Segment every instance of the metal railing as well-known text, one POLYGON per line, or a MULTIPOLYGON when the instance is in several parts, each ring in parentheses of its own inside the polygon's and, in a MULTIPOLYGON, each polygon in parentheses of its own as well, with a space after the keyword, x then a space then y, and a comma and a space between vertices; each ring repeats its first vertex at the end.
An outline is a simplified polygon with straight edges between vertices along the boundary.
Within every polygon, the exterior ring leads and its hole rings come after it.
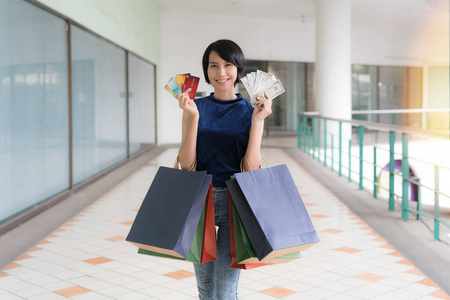
POLYGON ((410 136, 417 136, 428 139, 424 132, 405 127, 354 120, 346 120, 322 117, 317 113, 298 113, 297 128, 297 147, 325 166, 331 161, 331 171, 335 171, 336 164, 339 177, 343 175, 343 169, 348 170, 348 181, 352 182, 352 174, 356 175, 356 181, 359 185, 360 190, 364 190, 364 183, 372 189, 374 198, 378 198, 379 189, 385 189, 388 193, 388 204, 389 210, 395 210, 395 198, 401 199, 401 217, 408 221, 410 213, 416 214, 417 220, 421 220, 423 216, 434 219, 434 238, 438 240, 440 233, 440 225, 442 224, 450 228, 450 224, 440 216, 440 198, 444 197, 450 199, 450 195, 443 193, 440 189, 440 181, 439 174, 442 169, 450 172, 450 168, 409 156, 409 142, 410 136), (410 161, 414 161, 434 167, 434 187, 423 184, 421 178, 410 176, 410 161), (422 189, 432 190, 434 194, 434 214, 426 213, 422 207, 422 189), (369 133, 376 136, 377 142, 379 133, 385 133, 389 136, 386 142, 390 147, 384 148, 374 143, 365 143, 364 139, 369 133), (352 154, 352 138, 343 138, 343 125, 351 128, 351 135, 355 133, 359 151, 357 155, 352 154), (417 189, 417 205, 415 209, 410 208, 409 188, 415 185, 417 189), (387 187, 380 183, 378 179, 382 170, 388 170, 389 182, 387 187), (381 150, 388 155, 388 169, 377 162, 381 150), (401 176, 401 195, 395 190, 394 176, 401 176), (363 172, 365 163, 369 165, 373 170, 372 178, 365 176, 363 172), (401 153, 395 151, 396 134, 401 134, 401 153), (370 147, 373 152, 372 160, 364 159, 364 148, 370 147), (401 156, 401 171, 395 168, 396 163, 395 156, 401 156), (336 129, 337 134, 326 132, 331 121, 336 129), (358 172, 352 169, 352 162, 356 158, 358 172), (343 143, 348 143, 348 152, 344 151, 343 143), (347 161, 344 166, 344 155, 348 155, 347 161), (331 149, 327 148, 330 144, 331 149))

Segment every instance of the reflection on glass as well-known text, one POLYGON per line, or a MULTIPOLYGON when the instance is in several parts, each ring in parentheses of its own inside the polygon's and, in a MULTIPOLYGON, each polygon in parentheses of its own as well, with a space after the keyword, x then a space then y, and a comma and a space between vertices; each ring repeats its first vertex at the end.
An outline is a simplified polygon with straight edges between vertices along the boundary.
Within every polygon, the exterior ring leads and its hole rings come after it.
MULTIPOLYGON (((431 67, 429 70, 429 100, 428 107, 438 109, 444 108, 449 109, 449 70, 448 66, 446 67, 431 67)), ((429 113, 427 119, 426 128, 433 131, 441 133, 448 137, 449 135, 449 112, 439 112, 437 113, 429 113)))
POLYGON ((62 191, 69 187, 68 123, 67 48, 65 21, 25 1, 0 1, 0 167, 0 221, 62 191))
MULTIPOLYGON (((379 77, 378 88, 379 102, 378 109, 398 109, 421 108, 422 96, 422 77, 420 68, 397 67, 379 66, 379 77)), ((407 126, 415 126, 419 127, 421 123, 421 118, 420 114, 380 114, 378 117, 378 122, 382 123, 407 126)))
POLYGON ((154 84, 155 80, 154 71, 154 65, 150 64, 135 56, 130 54, 128 59, 129 73, 129 126, 130 154, 134 154, 140 150, 147 148, 151 145, 155 144, 155 88, 154 84))
MULTIPOLYGON (((414 67, 396 67, 378 66, 352 65, 352 108, 353 112, 360 110, 384 110, 407 109, 415 109, 422 108, 422 68, 414 67)), ((364 120, 389 124, 407 126, 417 128, 422 128, 422 113, 398 113, 371 113, 353 114, 353 119, 364 120)))
MULTIPOLYGON (((376 109, 377 101, 377 68, 374 66, 352 65, 352 110, 356 111, 359 110, 371 110, 376 109)), ((363 114, 359 115, 353 115, 353 119, 363 120, 372 122, 376 120, 376 116, 369 114, 363 114)))
POLYGON ((126 131, 127 127, 126 122, 125 51, 94 36, 72 25, 71 29, 72 59, 72 102, 73 124, 73 179, 76 184, 109 167, 127 157, 126 131))

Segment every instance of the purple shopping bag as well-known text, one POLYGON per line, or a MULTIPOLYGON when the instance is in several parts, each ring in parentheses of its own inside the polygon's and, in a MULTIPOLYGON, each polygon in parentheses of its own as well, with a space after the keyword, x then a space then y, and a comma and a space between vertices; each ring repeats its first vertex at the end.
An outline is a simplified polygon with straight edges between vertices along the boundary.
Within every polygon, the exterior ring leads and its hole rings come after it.
POLYGON ((255 252, 259 260, 277 257, 301 251, 320 241, 287 166, 283 164, 278 166, 235 174, 235 178, 226 182, 234 204, 241 218, 243 225, 255 252))

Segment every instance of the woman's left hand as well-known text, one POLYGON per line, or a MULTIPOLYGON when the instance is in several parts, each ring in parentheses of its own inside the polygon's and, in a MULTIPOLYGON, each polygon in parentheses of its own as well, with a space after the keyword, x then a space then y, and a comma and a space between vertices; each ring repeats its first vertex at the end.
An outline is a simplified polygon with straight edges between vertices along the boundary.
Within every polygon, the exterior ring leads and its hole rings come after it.
POLYGON ((265 98, 261 98, 257 97, 257 101, 256 102, 257 106, 258 107, 254 108, 252 119, 252 122, 257 121, 261 122, 272 113, 272 101, 268 94, 266 92, 265 94, 265 98))

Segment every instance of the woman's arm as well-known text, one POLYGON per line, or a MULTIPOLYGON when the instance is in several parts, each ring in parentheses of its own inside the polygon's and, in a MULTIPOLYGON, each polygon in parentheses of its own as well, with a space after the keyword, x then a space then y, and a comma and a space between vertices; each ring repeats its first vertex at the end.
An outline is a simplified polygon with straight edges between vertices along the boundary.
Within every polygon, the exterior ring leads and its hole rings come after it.
POLYGON ((251 130, 250 128, 249 139, 246 153, 244 157, 244 167, 245 171, 255 170, 261 167, 261 155, 260 150, 264 127, 264 119, 272 113, 271 105, 272 107, 272 101, 266 92, 265 99, 257 98, 258 107, 254 109, 252 117, 251 130))
POLYGON ((183 109, 182 126, 182 139, 180 148, 178 153, 181 166, 182 170, 190 170, 196 161, 196 148, 198 127, 199 113, 196 105, 194 101, 190 99, 188 94, 190 89, 188 90, 178 96, 179 103, 179 107, 183 109))

